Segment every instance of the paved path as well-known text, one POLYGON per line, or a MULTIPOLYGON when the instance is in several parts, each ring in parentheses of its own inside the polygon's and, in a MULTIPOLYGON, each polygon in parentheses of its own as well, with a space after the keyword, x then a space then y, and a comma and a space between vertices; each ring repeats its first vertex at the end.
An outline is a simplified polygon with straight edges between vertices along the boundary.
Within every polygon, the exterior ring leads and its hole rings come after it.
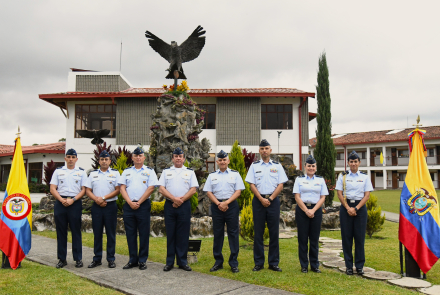
MULTIPOLYGON (((75 268, 71 252, 71 244, 68 242, 68 264, 64 269, 77 275, 93 281, 100 285, 111 288, 127 294, 195 294, 224 294, 228 295, 275 294, 297 294, 276 289, 253 285, 246 283, 195 272, 196 271, 187 272, 176 268, 168 272, 163 271, 164 264, 147 261, 148 270, 142 271, 137 268, 123 271, 122 267, 129 260, 128 256, 116 254, 116 259, 117 267, 113 269, 108 268, 106 262, 101 266, 91 269, 87 269, 87 264, 92 261, 93 255, 93 249, 87 247, 83 247, 83 261, 85 264, 83 268, 75 268)), ((26 258, 29 260, 54 267, 58 261, 56 258, 56 240, 44 237, 32 235, 32 249, 26 258)))
MULTIPOLYGON (((400 214, 384 211, 381 212, 385 214, 385 219, 391 222, 399 223, 399 216, 400 214)), ((333 204, 336 205, 341 205, 341 203, 339 202, 334 201, 333 204)))

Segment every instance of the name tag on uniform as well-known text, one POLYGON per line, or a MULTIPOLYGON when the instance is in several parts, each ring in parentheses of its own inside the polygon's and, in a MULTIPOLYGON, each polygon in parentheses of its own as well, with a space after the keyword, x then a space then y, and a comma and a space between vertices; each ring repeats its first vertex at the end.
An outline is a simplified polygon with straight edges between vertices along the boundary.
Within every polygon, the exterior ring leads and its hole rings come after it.
POLYGON ((126 176, 130 176, 130 174, 126 174, 126 176))
POLYGON ((348 182, 352 182, 352 180, 345 180, 348 182))
POLYGON ((172 176, 174 174, 167 174, 167 176, 172 176))
POLYGON ((93 176, 93 178, 98 178, 98 176, 93 176))
POLYGON ((66 174, 59 174, 59 176, 64 176, 66 174))
POLYGON ((307 182, 303 182, 303 184, 310 184, 307 182))
POLYGON ((355 203, 355 200, 350 200, 350 203, 355 203))
POLYGON ((212 181, 216 181, 218 179, 214 179, 213 177, 212 181))
POLYGON ((257 171, 254 173, 261 173, 263 171, 257 171))

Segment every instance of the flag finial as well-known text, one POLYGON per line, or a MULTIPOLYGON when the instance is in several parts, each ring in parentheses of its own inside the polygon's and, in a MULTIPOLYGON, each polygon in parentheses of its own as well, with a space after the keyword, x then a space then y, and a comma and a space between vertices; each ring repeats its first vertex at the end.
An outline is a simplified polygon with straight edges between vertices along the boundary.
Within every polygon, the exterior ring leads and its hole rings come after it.
POLYGON ((20 131, 20 126, 18 126, 18 133, 16 133, 17 137, 20 137, 21 132, 20 131))
POLYGON ((418 123, 420 123, 420 116, 419 114, 416 120, 416 124, 413 124, 413 126, 415 126, 417 128, 424 125, 418 123))

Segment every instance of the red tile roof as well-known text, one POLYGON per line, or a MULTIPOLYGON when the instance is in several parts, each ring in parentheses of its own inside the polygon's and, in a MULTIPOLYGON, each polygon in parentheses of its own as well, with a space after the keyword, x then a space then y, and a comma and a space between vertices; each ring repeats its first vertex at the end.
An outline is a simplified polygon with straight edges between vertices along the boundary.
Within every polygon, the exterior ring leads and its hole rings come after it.
MULTIPOLYGON (((348 145, 359 144, 372 143, 389 142, 393 142, 400 141, 407 142, 408 138, 408 134, 415 128, 408 128, 404 129, 394 129, 402 131, 390 134, 386 134, 394 130, 373 131, 367 132, 352 133, 348 133, 342 136, 333 139, 334 145, 348 145)), ((430 139, 440 139, 440 126, 435 126, 423 127, 423 126, 419 129, 426 130, 426 133, 424 137, 425 140, 430 139)), ((316 145, 316 137, 309 140, 309 144, 313 147, 317 146, 316 145)), ((338 135, 337 134, 333 134, 333 137, 338 135)))
MULTIPOLYGON (((22 148, 23 154, 50 153, 57 153, 64 154, 65 152, 65 142, 59 142, 57 143, 44 144, 33 146, 22 146, 22 148)), ((13 154, 14 149, 14 145, 1 145, 0 143, 0 157, 8 156, 12 156, 13 154)))

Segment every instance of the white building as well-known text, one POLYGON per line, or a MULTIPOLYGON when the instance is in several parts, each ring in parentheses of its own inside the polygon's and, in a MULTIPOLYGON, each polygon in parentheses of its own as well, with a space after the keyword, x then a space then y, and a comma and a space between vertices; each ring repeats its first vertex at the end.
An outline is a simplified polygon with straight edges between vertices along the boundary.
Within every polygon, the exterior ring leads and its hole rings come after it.
MULTIPOLYGON (((222 149, 229 153, 235 140, 239 141, 240 145, 250 151, 258 154, 258 145, 261 139, 265 138, 271 143, 274 153, 284 154, 292 157, 295 164, 300 167, 308 153, 308 121, 314 118, 314 114, 308 115, 308 99, 316 94, 292 88, 249 88, 247 89, 191 89, 188 93, 199 105, 207 111, 205 118, 205 128, 199 136, 208 138, 212 145, 208 162, 209 170, 214 170, 214 155, 222 149), (278 145, 278 131, 282 131, 278 145)), ((133 88, 119 72, 95 72, 73 69, 69 74, 67 92, 52 94, 40 94, 39 98, 59 107, 66 117, 66 149, 75 148, 78 153, 78 165, 87 170, 90 166, 94 148, 89 139, 81 138, 75 130, 111 129, 109 137, 104 140, 114 148, 125 145, 132 151, 139 143, 148 149, 150 141, 150 128, 152 124, 151 114, 155 113, 157 106, 157 98, 165 91, 160 88, 133 88)))
MULTIPOLYGON (((409 159, 408 135, 414 128, 401 129, 341 134, 336 134, 332 136, 337 152, 336 166, 335 169, 337 173, 350 169, 347 165, 347 157, 351 151, 355 150, 361 158, 361 163, 360 170, 366 172, 370 175, 373 186, 377 188, 402 188, 408 167, 409 159), (384 159, 383 163, 380 163, 380 154, 382 153, 384 159)), ((427 150, 427 155, 426 159, 428 166, 435 188, 439 188, 440 156, 440 126, 432 126, 428 127, 420 127, 427 132, 424 137, 427 150)), ((316 137, 309 140, 312 155, 316 145, 316 137)))

